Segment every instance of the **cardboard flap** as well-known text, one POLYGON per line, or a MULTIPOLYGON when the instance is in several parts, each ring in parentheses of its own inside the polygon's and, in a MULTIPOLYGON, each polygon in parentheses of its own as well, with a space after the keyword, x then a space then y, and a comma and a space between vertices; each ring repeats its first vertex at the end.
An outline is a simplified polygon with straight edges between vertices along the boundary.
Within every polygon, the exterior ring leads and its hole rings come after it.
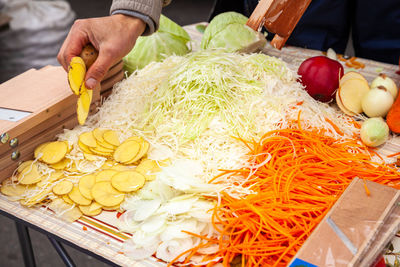
POLYGON ((400 197, 399 190, 369 181, 365 181, 355 178, 335 204, 309 237, 300 249, 290 266, 295 266, 296 259, 298 259, 317 266, 355 266, 365 257, 366 253, 371 247, 383 227, 389 220, 397 222, 397 218, 390 217, 396 207, 400 197), (367 190, 370 192, 369 196, 367 190))

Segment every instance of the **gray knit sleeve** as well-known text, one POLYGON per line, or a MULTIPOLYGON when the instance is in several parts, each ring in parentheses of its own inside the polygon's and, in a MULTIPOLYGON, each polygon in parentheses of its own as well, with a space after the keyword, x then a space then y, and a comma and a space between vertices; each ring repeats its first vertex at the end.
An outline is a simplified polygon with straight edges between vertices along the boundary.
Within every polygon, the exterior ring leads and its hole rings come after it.
POLYGON ((170 0, 113 0, 110 11, 111 14, 122 14, 131 16, 136 17, 143 20, 147 24, 145 31, 142 35, 149 35, 158 29, 159 24, 159 20, 162 8, 164 5, 169 4, 170 0))

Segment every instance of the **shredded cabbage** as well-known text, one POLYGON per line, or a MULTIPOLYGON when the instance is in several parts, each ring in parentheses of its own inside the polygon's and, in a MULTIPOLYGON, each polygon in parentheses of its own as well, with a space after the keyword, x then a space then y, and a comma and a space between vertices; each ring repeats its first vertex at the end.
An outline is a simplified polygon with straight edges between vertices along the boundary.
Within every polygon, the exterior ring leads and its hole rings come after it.
MULTIPOLYGON (((211 224, 211 208, 216 204, 205 197, 212 195, 220 199, 220 192, 224 191, 232 196, 237 197, 252 193, 251 186, 244 186, 245 182, 242 177, 231 177, 229 181, 221 177, 218 185, 207 183, 214 177, 220 173, 219 169, 236 169, 255 165, 252 158, 248 155, 248 148, 236 136, 250 140, 261 138, 265 132, 286 127, 297 118, 300 110, 303 128, 312 127, 325 128, 328 134, 338 139, 351 137, 358 131, 348 117, 330 105, 314 101, 296 80, 296 74, 288 68, 286 64, 279 59, 261 54, 245 55, 214 50, 192 53, 182 57, 172 56, 159 63, 152 62, 115 86, 112 93, 96 114, 88 118, 86 126, 79 126, 60 135, 59 139, 68 141, 74 147, 68 156, 73 160, 84 160, 82 153, 77 149, 77 136, 82 132, 99 127, 118 131, 122 140, 134 135, 141 136, 150 143, 151 149, 149 156, 159 160, 170 158, 169 166, 160 166, 161 170, 156 176, 156 180, 146 183, 142 189, 128 197, 121 206, 126 212, 120 217, 119 228, 123 231, 135 233, 132 239, 125 244, 126 254, 135 259, 142 259, 154 254, 165 260, 170 260, 183 252, 182 248, 199 244, 200 239, 180 233, 174 238, 166 231, 175 232, 177 226, 201 235, 214 236, 218 234, 211 224), (344 136, 339 136, 325 118, 329 118, 333 122, 343 131, 344 136)), ((103 164, 96 161, 88 165, 82 164, 81 168, 88 171, 103 164)), ((190 263, 196 264, 204 258, 195 256, 190 263)), ((213 248, 207 248, 204 253, 212 252, 213 248)), ((104 162, 104 158, 99 157, 99 161, 104 162)))

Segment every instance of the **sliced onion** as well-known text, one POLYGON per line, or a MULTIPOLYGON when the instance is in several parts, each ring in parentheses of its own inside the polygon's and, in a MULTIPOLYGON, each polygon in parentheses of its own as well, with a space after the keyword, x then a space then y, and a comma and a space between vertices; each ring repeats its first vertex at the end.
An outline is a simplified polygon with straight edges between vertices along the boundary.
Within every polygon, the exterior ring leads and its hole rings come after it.
POLYGON ((217 244, 211 244, 211 245, 204 247, 199 248, 198 251, 199 253, 204 254, 213 254, 217 252, 218 252, 219 248, 219 245, 217 244))
POLYGON ((212 218, 212 211, 206 212, 203 210, 195 209, 197 210, 192 210, 188 212, 188 216, 189 215, 194 218, 201 222, 211 222, 212 218))
POLYGON ((150 234, 139 230, 134 233, 132 237, 132 240, 136 246, 141 247, 151 247, 159 244, 160 243, 160 239, 158 234, 150 234))
POLYGON ((141 230, 148 233, 158 233, 161 231, 163 231, 166 226, 166 215, 154 215, 145 220, 141 225, 141 230))
POLYGON ((188 212, 192 208, 193 204, 197 201, 198 197, 190 197, 192 198, 184 199, 175 199, 171 200, 160 207, 159 211, 161 212, 165 212, 170 215, 176 215, 188 212))
MULTIPOLYGON (((165 261, 170 262, 180 254, 192 248, 193 247, 193 243, 191 238, 185 238, 183 239, 175 239, 163 242, 158 246, 156 254, 156 257, 165 261)), ((184 255, 177 259, 178 263, 180 261, 184 261, 187 255, 184 255)))
POLYGON ((167 227, 160 235, 161 240, 163 241, 167 241, 172 240, 176 238, 190 238, 190 235, 186 233, 182 232, 182 230, 190 232, 198 233, 201 231, 197 231, 197 221, 193 219, 188 219, 190 220, 185 220, 178 222, 174 222, 167 226, 167 227))
POLYGON ((132 233, 136 231, 139 227, 140 225, 136 222, 133 219, 135 212, 135 210, 127 210, 129 211, 125 211, 120 217, 117 222, 118 229, 124 232, 132 233))
POLYGON ((125 241, 123 245, 122 251, 123 251, 125 255, 134 260, 142 260, 152 256, 157 250, 158 244, 152 246, 146 247, 140 247, 135 244, 130 238, 129 240, 125 241))
POLYGON ((161 204, 161 202, 159 199, 155 199, 153 200, 142 200, 138 201, 137 205, 138 207, 135 214, 133 219, 136 221, 142 221, 148 218, 152 215, 157 211, 161 204))

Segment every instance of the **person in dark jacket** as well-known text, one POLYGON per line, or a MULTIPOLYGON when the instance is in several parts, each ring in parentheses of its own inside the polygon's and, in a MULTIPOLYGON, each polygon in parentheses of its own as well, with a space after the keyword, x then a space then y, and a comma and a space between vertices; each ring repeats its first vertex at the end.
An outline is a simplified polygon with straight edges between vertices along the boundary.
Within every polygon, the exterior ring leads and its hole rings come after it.
MULTIPOLYGON (((400 55, 400 0, 343 0, 339 1, 329 0, 312 0, 309 6, 303 15, 286 43, 295 46, 325 51, 329 48, 333 48, 336 52, 344 54, 349 38, 351 36, 356 56, 393 64, 398 64, 400 55)), ((235 11, 243 14, 249 17, 258 3, 258 0, 216 0, 210 19, 220 13, 228 11, 235 11)), ((288 2, 297 0, 287 0, 288 2)), ((268 38, 273 38, 271 34, 268 38)))
MULTIPOLYGON (((312 0, 287 42, 290 45, 325 51, 329 48, 333 48, 337 53, 344 53, 350 34, 352 38, 356 56, 394 64, 399 61, 400 53, 400 0, 312 0)), ((99 50, 99 57, 87 73, 85 80, 88 88, 95 88, 107 72, 110 67, 117 62, 131 50, 137 38, 142 34, 148 35, 157 30, 162 6, 168 4, 171 0, 114 0, 110 10, 111 16, 107 17, 79 20, 74 24, 59 53, 58 59, 62 66, 67 70, 69 62, 73 56, 79 55, 84 45, 90 42, 99 50)), ((216 0, 211 18, 220 13, 227 11, 237 11, 249 17, 258 3, 258 0, 216 0)), ((298 0, 285 0, 289 2, 298 0)))

